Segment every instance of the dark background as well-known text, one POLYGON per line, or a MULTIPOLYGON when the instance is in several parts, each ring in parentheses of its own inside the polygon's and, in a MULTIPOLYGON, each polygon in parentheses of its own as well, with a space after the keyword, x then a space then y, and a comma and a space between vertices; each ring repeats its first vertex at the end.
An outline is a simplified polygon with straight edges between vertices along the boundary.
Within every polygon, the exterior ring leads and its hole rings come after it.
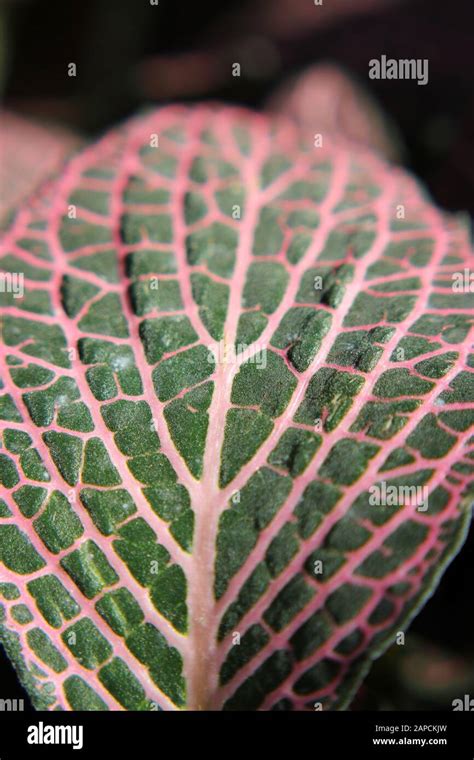
MULTIPOLYGON (((426 184, 436 203, 449 210, 464 210, 474 215, 474 6, 472 0, 411 0, 389 3, 380 0, 369 13, 335 14, 316 25, 313 0, 254 0, 235 2, 160 0, 157 8, 147 0, 9 0, 0 0, 0 25, 3 53, 0 73, 4 106, 25 116, 60 123, 91 138, 149 102, 162 104, 174 100, 219 99, 260 108, 277 85, 312 63, 332 61, 362 82, 400 131, 404 163, 426 184), (368 61, 383 54, 395 58, 429 58, 429 85, 417 86, 416 82, 368 80, 368 61), (231 77, 229 61, 239 61, 253 50, 254 65, 251 76, 231 77), (78 77, 67 77, 68 62, 76 62, 78 77)), ((354 704, 354 709, 451 709, 451 699, 474 688, 474 617, 473 613, 474 541, 472 532, 463 550, 447 571, 435 595, 411 626, 406 647, 395 647, 377 662, 354 704)), ((0 683, 2 696, 26 698, 6 657, 0 651, 0 683)), ((362 0, 342 0, 342 5, 354 9, 362 0)), ((329 12, 335 0, 323 0, 329 12)))

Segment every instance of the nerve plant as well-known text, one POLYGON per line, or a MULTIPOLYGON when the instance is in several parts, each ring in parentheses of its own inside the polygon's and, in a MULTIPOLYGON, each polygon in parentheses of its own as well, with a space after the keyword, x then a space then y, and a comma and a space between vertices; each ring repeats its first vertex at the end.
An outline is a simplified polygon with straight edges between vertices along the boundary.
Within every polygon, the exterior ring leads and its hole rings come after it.
POLYGON ((140 116, 72 158, 62 172, 19 208, 0 241, 1 297, 0 605, 2 642, 37 708, 83 710, 209 709, 214 710, 345 709, 370 665, 409 624, 466 536, 472 499, 474 396, 472 343, 473 294, 453 281, 474 264, 464 221, 440 213, 410 176, 363 148, 305 136, 292 123, 228 107, 168 107, 140 116), (24 274, 23 298, 8 290, 8 273, 24 274), (395 487, 400 495, 397 503, 382 496, 395 487))

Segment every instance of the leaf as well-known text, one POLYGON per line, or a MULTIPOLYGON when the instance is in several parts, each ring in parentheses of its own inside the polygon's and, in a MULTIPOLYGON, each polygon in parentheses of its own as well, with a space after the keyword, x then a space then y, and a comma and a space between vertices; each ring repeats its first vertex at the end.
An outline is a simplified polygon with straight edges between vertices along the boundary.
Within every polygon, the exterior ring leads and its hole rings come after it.
POLYGON ((34 122, 3 109, 0 113, 0 139, 1 151, 0 174, 0 220, 6 213, 30 195, 36 188, 62 165, 69 154, 80 146, 81 139, 71 131, 61 127, 34 122))
POLYGON ((432 208, 412 179, 369 153, 336 148, 325 135, 323 147, 305 144, 294 126, 239 109, 168 107, 135 119, 71 160, 62 177, 20 211, 2 240, 0 258, 5 274, 24 274, 24 295, 2 292, 2 340, 0 549, 3 641, 37 707, 73 709, 339 709, 346 706, 369 666, 409 623, 466 535, 472 497, 474 394, 470 334, 474 300, 465 279, 472 257, 462 223, 432 208))
POLYGON ((309 136, 319 133, 337 135, 342 139, 373 149, 389 160, 400 163, 403 151, 401 138, 395 127, 380 110, 377 103, 363 86, 342 70, 331 64, 320 64, 309 67, 297 76, 289 79, 272 94, 267 105, 267 110, 290 117, 298 123, 301 130, 307 130, 309 136))

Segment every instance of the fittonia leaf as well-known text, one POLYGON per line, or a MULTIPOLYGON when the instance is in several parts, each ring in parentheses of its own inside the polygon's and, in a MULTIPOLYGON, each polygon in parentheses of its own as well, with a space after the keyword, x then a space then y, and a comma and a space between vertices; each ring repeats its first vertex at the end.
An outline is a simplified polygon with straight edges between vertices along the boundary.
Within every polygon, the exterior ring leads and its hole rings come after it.
POLYGON ((79 147, 81 140, 77 135, 63 128, 42 125, 38 123, 29 121, 6 110, 0 109, 0 142, 1 150, 0 173, 0 225, 4 214, 30 195, 36 187, 63 164, 67 156, 79 147))
POLYGON ((37 707, 91 709, 337 709, 346 706, 369 665, 409 623, 461 543, 468 525, 473 465, 474 363, 469 334, 473 319, 468 234, 459 220, 443 216, 424 197, 413 179, 370 154, 304 142, 292 125, 232 108, 169 107, 138 118, 72 159, 61 176, 18 213, 2 241, 2 419, 0 543, 2 639, 37 707), (24 275, 24 295, 13 291, 13 273, 24 275))

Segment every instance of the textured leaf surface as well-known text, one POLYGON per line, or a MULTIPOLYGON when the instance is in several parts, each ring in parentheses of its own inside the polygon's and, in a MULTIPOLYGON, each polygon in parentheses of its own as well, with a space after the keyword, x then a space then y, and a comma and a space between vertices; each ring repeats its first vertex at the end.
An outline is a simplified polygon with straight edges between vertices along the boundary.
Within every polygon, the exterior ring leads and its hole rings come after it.
POLYGON ((0 555, 2 638, 37 706, 70 709, 304 709, 345 707, 369 664, 410 620, 463 538, 468 523, 473 463, 474 391, 470 331, 473 319, 473 294, 453 291, 452 274, 473 264, 466 232, 457 220, 442 217, 422 196, 414 180, 369 154, 304 144, 293 126, 234 109, 169 107, 133 121, 72 160, 62 178, 18 213, 0 246, 2 270, 25 273, 25 297, 0 293, 2 334, 0 555), (409 503, 371 504, 372 486, 426 487, 429 497, 424 511, 409 503))

